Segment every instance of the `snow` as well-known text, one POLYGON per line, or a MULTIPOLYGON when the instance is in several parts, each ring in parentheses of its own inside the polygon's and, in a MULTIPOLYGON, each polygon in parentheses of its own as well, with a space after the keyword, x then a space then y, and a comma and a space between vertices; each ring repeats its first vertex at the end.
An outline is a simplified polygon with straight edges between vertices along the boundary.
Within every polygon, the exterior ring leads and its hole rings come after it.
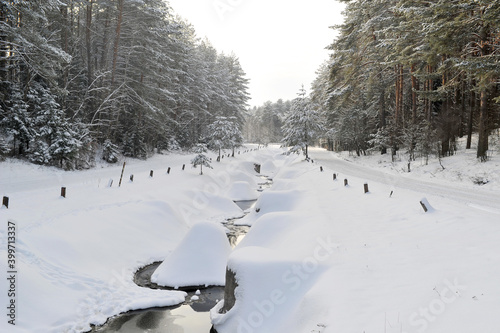
MULTIPOLYGON (((185 300, 186 294, 181 291, 151 290, 139 287, 133 283, 133 276, 137 269, 164 259, 174 251, 191 228, 201 222, 217 225, 229 218, 240 217, 244 214, 227 194, 234 175, 240 177, 260 154, 253 152, 214 164, 214 170, 207 169, 201 177, 198 170, 189 167, 182 171, 182 164, 188 165, 194 154, 179 153, 155 156, 147 161, 130 159, 123 160, 114 165, 102 164, 92 170, 80 171, 64 171, 50 167, 43 167, 9 159, 0 163, 0 196, 9 196, 9 208, 0 208, 0 258, 0 270, 7 272, 7 222, 14 221, 17 229, 16 250, 17 287, 16 302, 18 311, 15 326, 9 325, 5 319, 0 321, 0 332, 82 332, 90 330, 92 324, 103 324, 109 317, 131 310, 180 304, 185 300), (122 185, 118 187, 123 162, 127 162, 122 185), (66 199, 60 196, 60 186, 66 186, 66 199), (113 188, 106 187, 109 179, 114 179, 113 188), (129 181, 129 174, 134 174, 134 182, 129 181), (149 177, 149 171, 154 169, 154 177, 149 177), (170 175, 165 171, 171 166, 170 175)), ((8 303, 6 278, 0 280, 2 305, 8 303)), ((246 176, 255 178, 254 191, 258 178, 253 171, 246 176)), ((274 152, 263 153, 272 156, 274 152)))
MULTIPOLYGON (((210 312, 218 333, 251 332, 332 332, 440 333, 496 332, 500 322, 500 284, 500 222, 500 160, 495 152, 488 163, 477 163, 473 154, 460 148, 459 155, 442 159, 444 171, 437 160, 412 163, 412 173, 404 171, 406 162, 403 157, 394 164, 384 156, 357 157, 310 148, 312 163, 297 155, 284 156, 282 148, 271 147, 215 162, 201 177, 198 170, 189 168, 181 172, 182 164, 188 164, 194 155, 179 153, 156 156, 147 161, 128 160, 121 188, 117 185, 123 162, 80 172, 66 172, 53 168, 35 166, 10 159, 0 163, 0 195, 10 196, 9 209, 0 208, 0 269, 7 272, 7 220, 16 222, 17 314, 15 327, 8 324, 5 315, 0 324, 1 332, 85 332, 93 324, 102 324, 110 317, 129 310, 178 304, 184 301, 186 294, 181 291, 152 290, 135 286, 132 276, 137 269, 153 262, 176 257, 195 268, 202 264, 200 245, 222 245, 221 222, 228 218, 241 217, 244 213, 233 203, 234 197, 259 196, 255 208, 238 223, 253 225, 248 234, 231 253, 213 247, 213 258, 202 262, 213 269, 222 255, 228 255, 227 264, 237 274, 236 305, 223 315, 219 313, 223 300, 210 312), (260 163, 262 174, 273 178, 273 186, 261 193, 255 191, 262 179, 254 175, 253 163, 260 163), (425 213, 420 203, 424 197, 431 209, 425 213), (485 186, 474 183, 477 177, 488 178, 485 186), (67 198, 60 197, 60 186, 67 186, 67 198), (114 178, 113 188, 105 187, 109 178, 114 178), (365 181, 369 186, 369 195, 363 192, 365 181), (349 179, 349 187, 343 187, 343 178, 349 179), (131 173, 135 175, 133 183, 127 180, 131 173), (334 172, 338 174, 338 181, 331 179, 334 172), (155 171, 153 179, 149 177, 150 169, 155 171)), ((4 277, 0 283, 3 304, 7 304, 7 281, 4 277)), ((178 278, 188 282, 189 274, 174 269, 178 278)), ((194 282, 212 283, 205 277, 194 282)))
MULTIPOLYGON (((218 333, 235 332, 381 332, 397 333, 430 332, 495 332, 500 322, 496 314, 500 309, 500 287, 496 281, 500 273, 500 245, 497 240, 500 234, 499 214, 500 190, 494 181, 482 186, 474 185, 467 180, 460 182, 452 175, 461 169, 468 170, 472 178, 474 170, 464 167, 473 162, 466 156, 442 160, 447 165, 454 163, 456 168, 444 177, 434 176, 432 182, 423 183, 421 173, 403 180, 391 173, 377 170, 388 166, 377 161, 380 157, 359 158, 356 164, 345 161, 344 156, 314 148, 310 153, 316 164, 308 163, 297 157, 290 157, 274 177, 274 186, 260 196, 256 206, 262 210, 253 212, 242 220, 253 227, 231 255, 228 264, 235 272, 238 286, 235 291, 236 303, 227 313, 221 315, 222 300, 210 313, 218 333), (365 195, 362 187, 369 183, 370 193, 365 195), (424 202, 429 209, 426 214, 419 202, 424 202), (348 178, 350 186, 343 187, 343 178, 348 178), (332 172, 338 173, 338 181, 333 181, 332 172), (323 174, 319 170, 320 164, 325 168, 323 174)), ((494 158, 476 170, 494 180, 498 171, 498 159, 494 158)), ((433 161, 429 167, 437 168, 439 161, 433 161)))
POLYGON ((252 188, 252 186, 249 182, 243 181, 235 181, 237 182, 233 182, 227 195, 235 201, 241 201, 256 200, 258 195, 256 190, 255 189, 255 184, 252 188))
POLYGON ((224 229, 222 226, 206 222, 202 222, 194 225, 187 234, 178 246, 162 263, 155 271, 151 277, 151 281, 159 285, 177 288, 181 287, 206 286, 223 286, 225 283, 225 273, 227 260, 231 249, 224 229))

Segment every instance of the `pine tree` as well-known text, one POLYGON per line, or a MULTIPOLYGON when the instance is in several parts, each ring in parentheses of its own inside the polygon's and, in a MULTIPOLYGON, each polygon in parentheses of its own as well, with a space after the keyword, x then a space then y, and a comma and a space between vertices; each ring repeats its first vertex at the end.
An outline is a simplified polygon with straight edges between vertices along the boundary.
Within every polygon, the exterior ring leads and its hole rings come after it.
POLYGON ((193 151, 198 154, 191 161, 193 168, 196 168, 199 164, 200 168, 200 175, 203 175, 203 166, 212 169, 212 167, 210 164, 210 159, 203 153, 207 153, 207 148, 205 144, 197 144, 193 149, 193 151))
POLYGON ((324 130, 323 119, 315 106, 306 95, 306 90, 302 87, 299 91, 297 98, 292 101, 292 106, 290 111, 286 116, 283 127, 284 137, 283 141, 286 146, 294 146, 296 151, 297 148, 302 149, 308 161, 309 157, 308 152, 308 147, 313 144, 318 137, 324 130))
POLYGON ((31 141, 34 135, 28 110, 28 105, 25 101, 21 90, 18 84, 11 84, 8 91, 8 97, 5 103, 5 109, 2 113, 2 118, 0 121, 0 128, 3 128, 6 133, 12 138, 13 151, 15 155, 23 155, 28 148, 31 141))
POLYGON ((218 116, 213 123, 209 125, 207 129, 209 138, 208 145, 210 149, 218 152, 218 156, 217 161, 220 161, 221 153, 221 149, 233 149, 233 157, 234 155, 234 149, 241 145, 243 139, 241 132, 238 127, 236 119, 233 117, 229 118, 221 116, 218 116))
POLYGON ((103 148, 102 159, 109 163, 114 163, 118 162, 119 148, 119 147, 112 143, 111 140, 107 139, 106 140, 103 144, 103 148))
POLYGON ((51 91, 46 88, 41 83, 35 82, 29 92, 28 97, 29 104, 32 109, 33 121, 33 130, 35 134, 33 141, 33 145, 29 152, 31 161, 40 164, 57 164, 60 168, 72 169, 79 150, 82 144, 78 137, 78 133, 74 131, 71 124, 69 123, 51 91))

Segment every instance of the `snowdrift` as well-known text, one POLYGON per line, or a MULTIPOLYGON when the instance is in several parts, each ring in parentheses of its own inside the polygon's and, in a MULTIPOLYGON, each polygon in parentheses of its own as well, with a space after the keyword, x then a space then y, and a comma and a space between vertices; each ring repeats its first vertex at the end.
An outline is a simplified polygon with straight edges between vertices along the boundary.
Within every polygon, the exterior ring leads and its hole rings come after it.
POLYGON ((176 289, 183 287, 214 286, 223 286, 225 281, 225 272, 227 259, 231 250, 224 228, 213 223, 205 222, 207 223, 198 223, 193 226, 178 246, 163 262, 156 270, 151 277, 151 281, 162 286, 172 287, 176 289))

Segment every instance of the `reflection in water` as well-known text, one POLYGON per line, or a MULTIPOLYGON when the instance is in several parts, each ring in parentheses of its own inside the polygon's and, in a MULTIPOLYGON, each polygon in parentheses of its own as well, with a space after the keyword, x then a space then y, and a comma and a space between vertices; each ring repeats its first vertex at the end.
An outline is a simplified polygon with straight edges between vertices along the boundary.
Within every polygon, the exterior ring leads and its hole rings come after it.
POLYGON ((92 331, 98 333, 136 333, 140 332, 159 333, 208 333, 210 329, 211 325, 209 310, 214 307, 217 301, 223 298, 224 291, 224 287, 213 287, 202 291, 199 300, 193 302, 189 301, 195 293, 188 293, 187 300, 185 304, 176 308, 157 308, 140 311, 135 311, 110 319, 107 324, 92 331))
MULTIPOLYGON (((140 332, 157 333, 208 333, 212 325, 210 319, 209 311, 224 297, 224 287, 211 287, 202 290, 198 300, 190 301, 195 292, 189 292, 186 301, 183 305, 173 308, 156 308, 138 311, 134 311, 123 314, 111 319, 103 326, 94 328, 91 332, 100 333, 136 333, 140 332)), ((162 262, 156 262, 141 269, 135 274, 134 280, 137 285, 148 288, 159 289, 166 289, 151 282, 151 275, 162 262)), ((228 220, 222 224, 228 229, 228 239, 234 248, 245 235, 250 228, 247 226, 234 226, 234 220, 228 220)), ((244 211, 248 211, 255 204, 255 200, 250 201, 240 201, 235 203, 244 211)), ((269 185, 264 183, 261 187, 269 185)))

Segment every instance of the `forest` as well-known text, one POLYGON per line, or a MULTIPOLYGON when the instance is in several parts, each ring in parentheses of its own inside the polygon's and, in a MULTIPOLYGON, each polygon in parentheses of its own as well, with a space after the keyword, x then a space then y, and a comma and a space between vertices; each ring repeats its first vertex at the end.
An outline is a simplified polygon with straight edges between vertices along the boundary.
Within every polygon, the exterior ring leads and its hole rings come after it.
POLYGON ((396 154, 400 150, 408 153, 411 159, 420 156, 427 157, 431 154, 443 157, 455 154, 457 138, 467 137, 467 149, 477 146, 477 157, 484 162, 488 159, 489 138, 500 126, 500 75, 500 1, 473 0, 359 0, 355 1, 339 0, 346 4, 343 23, 334 27, 340 34, 330 46, 331 56, 320 69, 312 87, 311 100, 319 106, 325 116, 328 130, 325 136, 329 140, 332 149, 353 151, 360 155, 373 151, 396 154))
MULTIPOLYGON (((176 15, 173 9, 164 0, 49 0, 39 1, 1 0, 0 26, 0 156, 12 156, 40 164, 54 165, 67 169, 92 167, 98 155, 112 163, 118 155, 142 158, 171 149, 190 149, 202 144, 213 150, 232 148, 222 141, 240 144, 242 131, 246 141, 260 143, 282 142, 286 145, 306 147, 321 138, 331 150, 346 150, 361 155, 373 152, 396 154, 403 151, 409 158, 453 155, 457 148, 457 138, 467 137, 467 149, 477 149, 477 158, 486 162, 491 153, 489 137, 500 129, 500 1, 472 0, 338 0, 346 5, 343 23, 332 27, 339 33, 328 48, 332 53, 320 68, 307 96, 302 88, 296 100, 271 102, 248 109, 248 81, 236 55, 219 53, 208 41, 199 39, 191 25, 176 15), (307 143, 300 142, 303 135, 296 131, 292 139, 290 125, 295 115, 297 125, 306 118, 305 109, 323 116, 309 118, 322 123, 314 138, 307 133, 307 143), (214 140, 214 124, 224 124, 228 135, 219 133, 214 140)), ((307 121, 300 126, 312 128, 307 121)))
POLYGON ((208 144, 209 128, 217 119, 229 119, 238 130, 242 128, 249 95, 247 91, 248 81, 236 55, 219 53, 207 40, 199 40, 192 26, 176 15, 167 2, 162 0, 48 0, 40 1, 1 0, 0 16, 0 156, 13 156, 39 164, 53 165, 67 169, 89 168, 94 164, 96 155, 113 162, 118 154, 139 158, 146 158, 155 152, 183 148, 188 149, 200 143, 208 144))

